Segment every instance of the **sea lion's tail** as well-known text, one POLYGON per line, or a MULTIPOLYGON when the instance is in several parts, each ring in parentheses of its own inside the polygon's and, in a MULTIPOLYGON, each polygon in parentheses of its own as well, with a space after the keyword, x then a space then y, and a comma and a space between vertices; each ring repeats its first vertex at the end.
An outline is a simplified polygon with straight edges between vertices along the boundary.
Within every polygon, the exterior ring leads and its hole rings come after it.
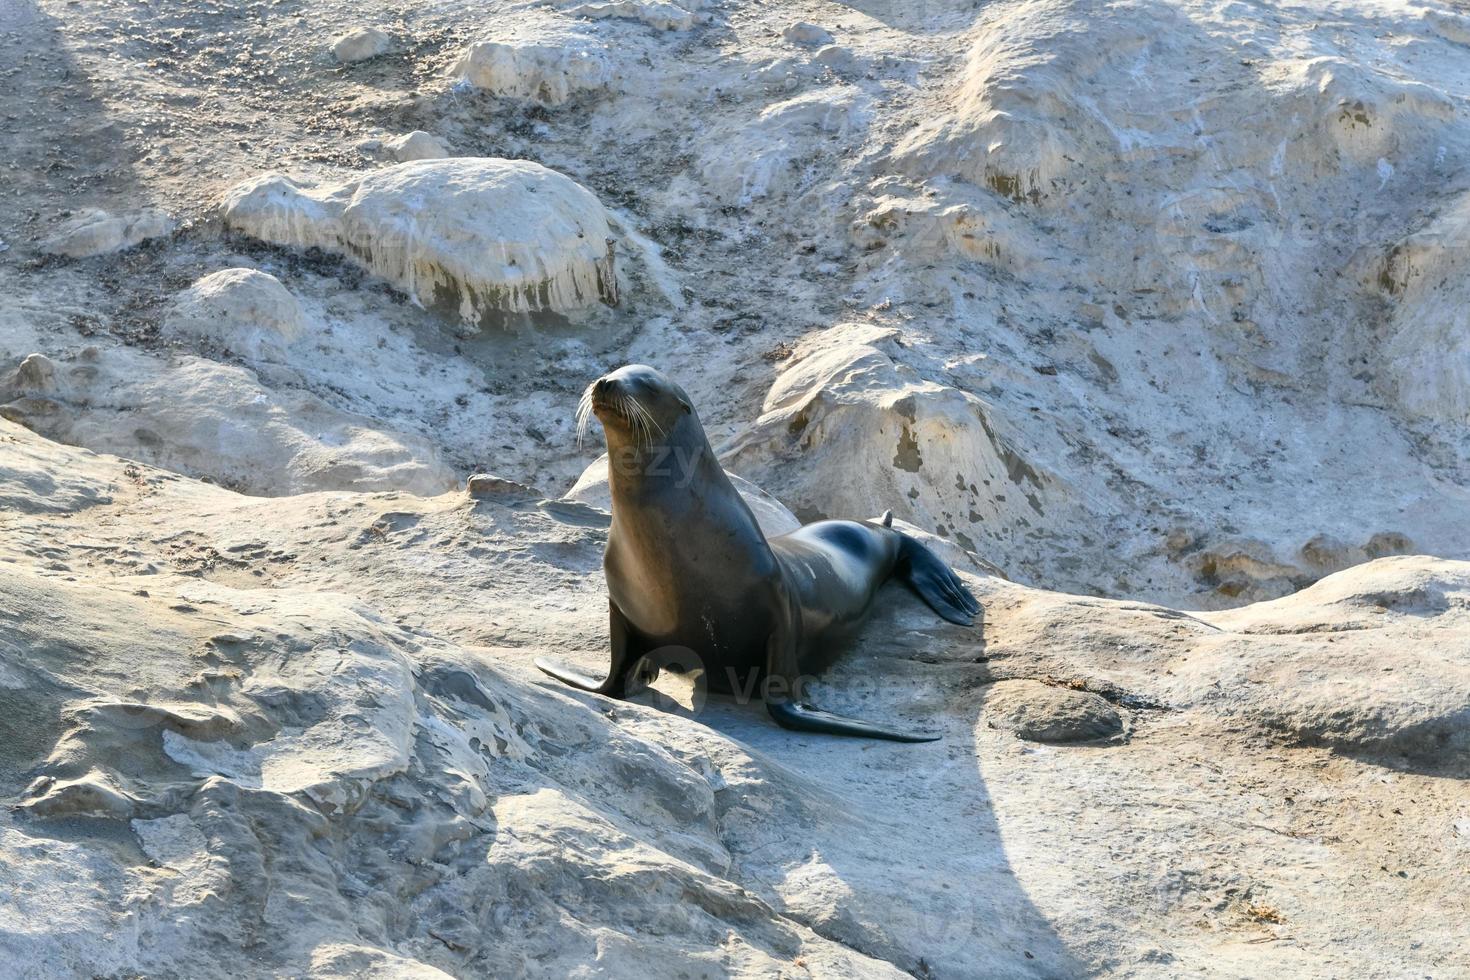
MULTIPOLYGON (((936 612, 947 621, 964 626, 972 626, 974 617, 980 612, 980 605, 959 577, 948 565, 921 542, 899 531, 892 531, 900 538, 900 547, 893 574, 905 583, 936 612)), ((882 521, 883 526, 891 527, 891 512, 885 512, 882 521)))

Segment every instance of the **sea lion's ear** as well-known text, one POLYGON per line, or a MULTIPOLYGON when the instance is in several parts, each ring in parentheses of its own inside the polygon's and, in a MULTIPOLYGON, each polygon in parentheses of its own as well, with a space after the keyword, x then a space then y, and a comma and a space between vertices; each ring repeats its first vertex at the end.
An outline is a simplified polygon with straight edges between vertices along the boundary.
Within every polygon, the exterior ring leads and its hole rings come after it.
POLYGON ((685 413, 688 414, 692 413, 692 408, 691 404, 686 401, 681 401, 680 403, 685 413))

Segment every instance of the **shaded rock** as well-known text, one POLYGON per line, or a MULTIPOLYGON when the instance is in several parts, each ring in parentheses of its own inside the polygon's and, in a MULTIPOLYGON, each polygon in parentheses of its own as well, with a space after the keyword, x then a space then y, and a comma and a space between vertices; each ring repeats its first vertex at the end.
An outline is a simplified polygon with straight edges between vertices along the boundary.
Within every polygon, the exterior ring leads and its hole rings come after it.
MULTIPOLYGON (((1257 601, 1273 599, 1290 594, 1312 577, 1312 573, 1288 559, 1279 558, 1270 544, 1257 539, 1231 537, 1212 542, 1189 554, 1186 561, 1202 584, 1229 598, 1244 601, 1257 601)), ((1310 563, 1315 558, 1326 558, 1330 564, 1342 556, 1327 554, 1326 539, 1319 536, 1316 547, 1311 541, 1304 546, 1303 555, 1310 563)))
POLYGON ((390 37, 382 30, 371 27, 360 27, 350 31, 334 40, 330 49, 334 58, 341 63, 353 63, 379 56, 388 52, 392 46, 390 37))
POLYGON ((219 349, 227 349, 250 359, 279 361, 284 359, 286 349, 304 336, 309 327, 297 300, 274 276, 257 270, 238 268, 222 270, 203 277, 179 295, 161 328, 166 336, 197 342, 219 349))
POLYGON ((998 681, 989 687, 983 703, 981 716, 991 727, 1009 731, 1020 738, 1032 741, 1055 743, 1081 742, 1109 738, 1122 732, 1123 721, 1117 710, 1105 699, 1094 693, 1026 680, 998 681))
POLYGON ((617 289, 607 215, 595 195, 568 177, 531 162, 485 158, 457 158, 396 164, 341 185, 301 184, 271 172, 236 185, 222 201, 227 224, 265 241, 301 248, 317 247, 340 253, 408 292, 418 305, 440 310, 474 326, 490 314, 576 310, 599 302, 616 303, 617 289))
POLYGON ((88 209, 80 212, 57 227, 41 244, 41 249, 48 254, 79 258, 108 254, 128 249, 144 241, 172 233, 176 226, 174 220, 163 212, 148 210, 117 215, 98 209, 88 209))
POLYGON ((44 776, 29 788, 29 798, 19 805, 22 810, 36 816, 57 818, 78 817, 93 817, 119 819, 128 818, 134 813, 136 803, 110 783, 106 777, 95 771, 74 779, 59 781, 44 776))
POLYGON ((507 495, 539 495, 535 489, 524 484, 488 473, 475 473, 466 480, 466 490, 470 497, 485 498, 507 495))

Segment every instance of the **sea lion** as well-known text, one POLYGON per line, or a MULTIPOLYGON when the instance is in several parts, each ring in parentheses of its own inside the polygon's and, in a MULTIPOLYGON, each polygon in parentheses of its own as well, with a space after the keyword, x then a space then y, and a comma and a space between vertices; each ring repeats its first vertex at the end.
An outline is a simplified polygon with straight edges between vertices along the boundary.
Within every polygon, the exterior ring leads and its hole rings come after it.
POLYGON ((823 520, 768 540, 717 460, 687 393, 655 369, 631 364, 598 379, 587 388, 578 411, 579 431, 585 431, 589 412, 601 421, 608 444, 612 518, 603 564, 610 598, 611 667, 604 681, 538 658, 537 667, 571 686, 619 698, 655 670, 703 668, 709 690, 748 695, 758 691, 773 718, 785 728, 904 741, 931 741, 939 736, 908 732, 819 710, 801 698, 802 678, 830 663, 856 636, 882 584, 892 575, 902 580, 945 620, 969 627, 980 606, 955 573, 921 543, 890 527, 891 513, 876 521, 823 520))

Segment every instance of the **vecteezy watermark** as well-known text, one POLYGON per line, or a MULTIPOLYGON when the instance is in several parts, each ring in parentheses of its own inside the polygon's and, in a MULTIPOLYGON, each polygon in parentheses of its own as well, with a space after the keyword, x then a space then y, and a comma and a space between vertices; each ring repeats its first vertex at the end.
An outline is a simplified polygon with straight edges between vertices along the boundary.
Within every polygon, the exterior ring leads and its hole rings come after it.
POLYGON ((705 453, 703 446, 692 449, 684 446, 655 443, 637 446, 621 446, 608 453, 609 470, 627 478, 660 479, 673 478, 675 487, 686 488, 692 484, 705 453))
POLYGON ((712 677, 702 656, 691 648, 669 644, 644 654, 630 672, 629 698, 687 717, 697 717, 706 706, 711 688, 728 694, 733 702, 742 706, 767 702, 806 701, 808 687, 817 681, 816 675, 802 674, 792 678, 768 674, 759 664, 742 670, 726 664, 712 677), (672 675, 680 679, 665 683, 666 691, 652 687, 665 675, 672 675))
POLYGON ((809 684, 815 680, 815 676, 801 675, 790 679, 777 675, 773 675, 754 669, 748 670, 743 678, 735 668, 727 666, 724 671, 731 692, 737 704, 747 705, 757 700, 764 702, 781 702, 790 700, 800 703, 806 700, 805 692, 809 684))

